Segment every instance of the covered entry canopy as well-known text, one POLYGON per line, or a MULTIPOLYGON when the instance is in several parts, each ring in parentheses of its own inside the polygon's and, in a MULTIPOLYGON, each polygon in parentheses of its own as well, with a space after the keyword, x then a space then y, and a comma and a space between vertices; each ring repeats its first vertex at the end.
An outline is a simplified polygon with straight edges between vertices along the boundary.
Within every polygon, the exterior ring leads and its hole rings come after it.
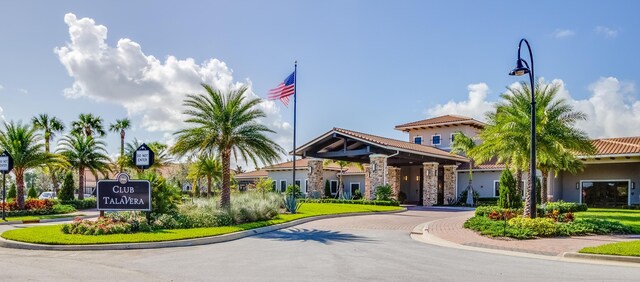
POLYGON ((372 135, 339 128, 333 128, 333 129, 298 148, 295 152, 295 155, 306 157, 340 160, 363 163, 370 163, 369 156, 375 154, 381 154, 389 156, 387 160, 387 165, 394 166, 401 166, 420 165, 425 162, 436 162, 442 165, 456 165, 462 162, 470 162, 467 158, 451 154, 449 152, 429 146, 372 135))

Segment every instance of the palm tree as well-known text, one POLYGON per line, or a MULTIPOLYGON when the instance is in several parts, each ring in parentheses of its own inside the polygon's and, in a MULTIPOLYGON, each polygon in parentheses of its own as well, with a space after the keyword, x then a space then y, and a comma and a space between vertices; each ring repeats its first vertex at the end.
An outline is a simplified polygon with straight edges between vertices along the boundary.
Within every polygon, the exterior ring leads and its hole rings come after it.
POLYGON ((328 159, 324 161, 323 166, 327 166, 331 164, 335 164, 339 166, 340 172, 338 175, 339 180, 338 187, 338 198, 342 198, 343 196, 344 190, 343 173, 345 172, 345 168, 351 166, 355 166, 362 170, 364 169, 362 164, 360 163, 352 162, 341 160, 334 160, 328 159))
POLYGON ((217 158, 212 155, 204 154, 199 157, 197 161, 190 165, 188 177, 190 179, 196 180, 202 177, 205 177, 207 181, 207 194, 210 198, 212 195, 212 185, 214 181, 219 182, 221 178, 222 170, 222 166, 217 158))
POLYGON ((72 122, 72 131, 75 133, 84 133, 88 137, 93 137, 94 134, 97 133, 99 137, 104 137, 105 133, 102 123, 102 118, 101 118, 90 113, 88 114, 80 114, 77 121, 72 122))
POLYGON ((257 107, 262 101, 258 98, 248 98, 245 94, 247 87, 243 87, 223 93, 204 83, 202 85, 207 93, 194 95, 188 95, 183 105, 188 108, 183 113, 189 117, 185 122, 193 126, 173 133, 177 136, 176 144, 171 148, 171 152, 180 156, 190 153, 197 154, 216 154, 221 157, 222 167, 222 189, 221 206, 229 209, 230 201, 230 166, 232 153, 236 161, 238 156, 247 161, 252 161, 256 167, 259 161, 266 163, 272 163, 278 160, 285 150, 264 134, 275 132, 264 125, 257 123, 258 119, 266 116, 265 112, 257 107))
MULTIPOLYGON (((131 123, 129 119, 128 118, 124 118, 122 119, 116 120, 116 122, 109 125, 109 130, 113 132, 120 133, 120 141, 121 146, 120 151, 120 159, 124 158, 124 146, 125 134, 125 130, 127 130, 131 127, 131 123)), ((120 167, 120 171, 123 171, 123 167, 121 163, 120 167)))
MULTIPOLYGON (((39 130, 42 130, 44 134, 45 152, 50 153, 50 143, 51 139, 55 137, 56 133, 63 132, 65 128, 64 123, 55 117, 51 117, 47 114, 42 114, 33 117, 32 120, 33 127, 39 130)), ((55 192, 58 192, 59 184, 57 180, 56 174, 53 168, 48 168, 53 186, 55 192)))
MULTIPOLYGON (((471 138, 467 136, 462 132, 458 131, 453 135, 454 137, 453 141, 451 145, 451 154, 461 154, 467 156, 472 149, 476 147, 475 141, 471 138)), ((472 187, 473 169, 474 163, 473 158, 470 158, 469 169, 469 182, 467 188, 467 196, 466 203, 473 206, 473 185, 472 187)))
POLYGON ((98 180, 98 172, 104 176, 109 173, 109 164, 110 160, 104 142, 102 141, 83 134, 71 133, 63 138, 60 142, 58 150, 67 160, 70 164, 72 168, 77 169, 79 177, 78 199, 84 199, 84 177, 85 170, 89 170, 98 180))
POLYGON ((15 123, 12 121, 4 124, 5 130, 0 132, 0 148, 7 151, 12 157, 14 162, 14 173, 16 177, 17 196, 16 200, 20 209, 24 209, 24 177, 26 170, 47 165, 65 165, 64 161, 58 156, 45 151, 42 135, 38 134, 36 128, 31 126, 20 123, 15 123))

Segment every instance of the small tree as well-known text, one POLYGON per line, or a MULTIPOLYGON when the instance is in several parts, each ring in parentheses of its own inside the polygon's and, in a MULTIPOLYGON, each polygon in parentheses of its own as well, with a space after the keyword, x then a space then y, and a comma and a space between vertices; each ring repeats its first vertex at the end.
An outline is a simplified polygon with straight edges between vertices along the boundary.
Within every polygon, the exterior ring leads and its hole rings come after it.
POLYGON ((69 201, 74 200, 74 189, 75 191, 73 174, 70 170, 69 172, 65 173, 63 181, 62 187, 58 196, 59 199, 63 201, 69 201))
POLYGON ((265 178, 263 177, 258 179, 255 183, 256 190, 264 195, 269 192, 273 192, 274 190, 273 184, 272 186, 273 180, 270 178, 265 178))
POLYGON ((295 198, 302 198, 303 196, 302 192, 300 191, 300 187, 297 185, 288 185, 286 189, 285 195, 287 196, 294 195, 295 198))
POLYGON ((393 192, 390 185, 386 184, 388 185, 384 185, 376 187, 375 196, 376 200, 382 200, 387 201, 391 200, 391 196, 393 195, 393 192))
POLYGON ((7 198, 10 199, 15 199, 16 197, 17 191, 15 183, 11 183, 10 187, 7 194, 7 198))
POLYGON ((37 198, 38 196, 38 194, 34 186, 33 185, 29 188, 28 193, 28 198, 33 199, 37 198))
POLYGON ((325 183, 325 187, 324 191, 325 197, 329 197, 333 196, 331 194, 330 184, 329 180, 326 180, 325 183))
POLYGON ((170 185, 166 179, 160 175, 152 171, 139 175, 140 179, 148 180, 150 182, 152 191, 152 214, 166 214, 174 212, 177 210, 177 205, 181 199, 180 189, 174 186, 170 185))
POLYGON ((522 204, 521 196, 517 192, 517 183, 511 171, 507 168, 502 172, 499 184, 499 196, 498 205, 502 208, 520 208, 522 204))

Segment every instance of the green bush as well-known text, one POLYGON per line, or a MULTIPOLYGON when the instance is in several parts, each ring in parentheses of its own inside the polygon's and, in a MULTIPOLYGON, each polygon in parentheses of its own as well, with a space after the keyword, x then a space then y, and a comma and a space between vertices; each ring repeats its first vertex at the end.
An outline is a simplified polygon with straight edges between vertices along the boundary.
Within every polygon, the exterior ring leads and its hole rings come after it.
POLYGON ((38 198, 38 194, 34 186, 31 186, 28 190, 27 197, 31 199, 34 199, 38 198))
POLYGON ((302 204, 303 203, 298 202, 296 197, 292 195, 286 195, 283 200, 283 204, 288 213, 295 214, 299 210, 302 204))
POLYGON ((535 219, 527 218, 517 217, 509 220, 508 223, 511 227, 518 229, 527 229, 532 230, 535 236, 544 236, 542 237, 552 236, 557 234, 557 226, 554 220, 550 218, 533 218, 535 219))
POLYGON ((393 196, 393 192, 391 186, 387 184, 388 185, 377 186, 375 192, 375 196, 376 200, 383 201, 390 201, 392 196, 393 196))
POLYGON ((325 183, 324 196, 328 198, 331 197, 332 197, 330 186, 330 184, 329 180, 326 180, 325 183))
POLYGON ((499 199, 497 205, 502 208, 520 208, 522 205, 522 200, 520 196, 517 192, 517 184, 515 179, 512 174, 510 169, 505 169, 502 173, 500 178, 499 187, 499 199))
POLYGON ((52 208, 53 213, 57 214, 61 214, 72 213, 76 211, 77 211, 73 206, 69 205, 58 204, 54 204, 52 208))
POLYGON ((78 210, 91 209, 95 209, 97 206, 97 202, 96 198, 86 198, 82 200, 62 200, 61 199, 60 204, 73 206, 74 208, 78 210))
POLYGON ((232 197, 230 210, 226 211, 236 224, 258 221, 267 220, 271 219, 278 215, 278 211, 282 203, 281 195, 274 194, 270 193, 266 198, 256 193, 245 193, 232 197))
POLYGON ((498 202, 499 198, 497 197, 481 197, 477 199, 476 204, 478 206, 494 206, 498 205, 498 202))
POLYGON ((297 198, 303 198, 303 195, 298 185, 288 185, 286 189, 285 194, 287 196, 294 195, 296 199, 297 198))
POLYGON ((152 195, 151 212, 157 214, 163 214, 172 213, 177 210, 177 204, 181 202, 181 194, 180 189, 169 184, 165 178, 158 174, 152 171, 140 175, 140 178, 149 181, 152 189, 151 194, 152 195))
POLYGON ((17 190, 16 185, 15 183, 11 183, 10 187, 7 193, 7 199, 15 199, 17 194, 17 190))
POLYGON ((327 199, 302 199, 298 202, 305 203, 322 203, 345 204, 359 204, 368 205, 389 206, 398 206, 401 204, 397 201, 393 199, 388 201, 376 200, 368 200, 360 199, 356 200, 334 199, 331 198, 327 199))
MULTIPOLYGON (((465 189, 459 194, 458 199, 458 204, 466 205, 467 196, 468 192, 468 189, 465 189)), ((479 199, 479 193, 475 190, 473 190, 473 196, 472 196, 474 203, 474 205, 477 204, 477 203, 479 199)))
POLYGON ((561 200, 556 202, 549 202, 542 206, 538 205, 538 214, 546 214, 547 211, 551 211, 556 210, 561 213, 574 212, 578 212, 587 211, 588 209, 587 204, 582 204, 571 202, 565 202, 561 200))
POLYGON ((535 236, 533 231, 529 229, 525 228, 520 229, 512 228, 507 224, 506 227, 503 221, 495 221, 483 216, 474 216, 465 222, 464 225, 465 228, 480 232, 481 235, 486 235, 494 237, 502 237, 504 236, 519 239, 527 239, 534 238, 535 236))
POLYGON ((69 201, 74 200, 74 193, 75 189, 73 177, 73 173, 69 171, 69 172, 65 173, 62 185, 58 198, 63 201, 69 201))

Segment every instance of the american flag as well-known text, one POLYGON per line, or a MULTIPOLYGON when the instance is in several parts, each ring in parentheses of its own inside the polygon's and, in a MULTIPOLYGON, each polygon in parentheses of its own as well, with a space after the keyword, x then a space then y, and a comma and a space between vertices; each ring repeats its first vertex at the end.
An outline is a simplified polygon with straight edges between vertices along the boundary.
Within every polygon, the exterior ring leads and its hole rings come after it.
POLYGON ((289 100, 289 96, 294 95, 295 93, 295 72, 290 75, 282 82, 275 88, 269 90, 268 99, 273 100, 280 99, 285 106, 288 106, 289 100))

